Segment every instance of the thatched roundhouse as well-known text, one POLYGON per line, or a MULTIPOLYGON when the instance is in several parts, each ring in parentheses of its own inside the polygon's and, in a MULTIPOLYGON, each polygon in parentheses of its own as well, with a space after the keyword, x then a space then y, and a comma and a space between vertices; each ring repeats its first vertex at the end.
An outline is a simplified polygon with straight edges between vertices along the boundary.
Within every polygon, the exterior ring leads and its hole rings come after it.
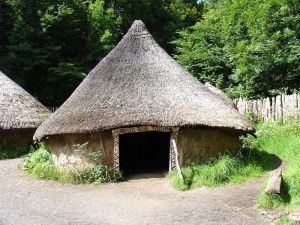
POLYGON ((27 92, 1 72, 0 73, 0 145, 6 148, 12 148, 25 145, 31 143, 33 138, 33 135, 39 125, 50 115, 50 111, 27 92))
POLYGON ((140 171, 148 171, 177 168, 194 160, 217 155, 218 153, 226 151, 237 152, 239 145, 239 134, 253 131, 252 127, 236 109, 217 94, 202 84, 184 69, 159 46, 148 31, 142 21, 135 21, 127 33, 119 43, 88 75, 66 102, 41 125, 36 132, 34 138, 45 140, 53 156, 54 161, 60 166, 71 165, 76 165, 86 160, 89 152, 96 151, 101 151, 101 161, 125 172, 140 171))

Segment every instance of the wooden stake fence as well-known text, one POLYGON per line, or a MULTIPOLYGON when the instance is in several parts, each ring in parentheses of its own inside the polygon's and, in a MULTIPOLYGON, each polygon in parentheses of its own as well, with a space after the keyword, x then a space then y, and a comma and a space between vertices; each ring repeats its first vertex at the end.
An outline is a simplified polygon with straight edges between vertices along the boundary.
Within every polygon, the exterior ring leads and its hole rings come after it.
POLYGON ((264 121, 269 122, 273 122, 277 121, 286 122, 290 120, 295 120, 299 119, 300 115, 300 94, 294 94, 290 95, 280 95, 275 97, 249 101, 242 98, 234 100, 237 107, 240 112, 245 115, 249 114, 253 114, 259 117, 264 121))
MULTIPOLYGON (((275 97, 256 100, 248 100, 241 98, 233 100, 238 109, 242 114, 246 115, 252 114, 260 118, 264 121, 269 122, 273 122, 277 121, 286 122, 292 120, 298 120, 300 117, 300 94, 294 94, 290 95, 280 95, 275 97)), ((47 107, 51 112, 55 112, 59 107, 47 107)))

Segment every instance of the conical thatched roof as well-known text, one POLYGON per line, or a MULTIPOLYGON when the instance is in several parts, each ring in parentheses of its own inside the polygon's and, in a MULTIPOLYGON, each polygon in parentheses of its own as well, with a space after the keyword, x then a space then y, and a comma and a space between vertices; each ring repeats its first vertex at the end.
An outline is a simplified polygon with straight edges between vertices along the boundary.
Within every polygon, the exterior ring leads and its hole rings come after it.
POLYGON ((27 92, 22 88, 6 76, 0 71, 0 130, 18 129, 29 128, 36 128, 50 115, 50 111, 27 92))
POLYGON ((253 129, 236 109, 230 105, 227 105, 224 101, 202 84, 185 70, 158 45, 146 28, 142 21, 135 21, 128 32, 114 49, 94 68, 66 102, 39 127, 35 135, 36 140, 48 135, 74 133, 87 133, 121 127, 145 125, 160 126, 206 126, 226 128, 244 131, 249 131, 253 129))

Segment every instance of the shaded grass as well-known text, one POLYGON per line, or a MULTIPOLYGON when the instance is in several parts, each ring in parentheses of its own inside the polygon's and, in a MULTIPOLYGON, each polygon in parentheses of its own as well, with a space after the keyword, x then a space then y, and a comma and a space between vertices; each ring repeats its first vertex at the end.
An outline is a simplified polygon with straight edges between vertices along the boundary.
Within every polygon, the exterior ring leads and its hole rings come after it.
POLYGON ((0 160, 3 159, 11 159, 21 157, 29 153, 30 151, 30 146, 23 146, 12 148, 10 148, 0 145, 0 160))
POLYGON ((237 156, 233 156, 228 153, 226 154, 220 155, 216 158, 211 159, 204 161, 199 162, 195 162, 187 166, 182 168, 182 172, 184 179, 182 180, 179 178, 176 172, 172 172, 168 175, 171 180, 172 184, 176 189, 181 190, 185 190, 192 189, 197 187, 206 186, 212 187, 213 186, 218 186, 227 184, 240 183, 247 180, 259 177, 271 168, 270 157, 267 153, 249 149, 245 144, 243 148, 237 156))
POLYGON ((278 207, 287 206, 291 199, 291 197, 288 191, 289 186, 285 180, 282 180, 281 188, 281 192, 280 194, 272 193, 266 193, 265 190, 269 177, 267 177, 264 182, 263 184, 260 192, 257 199, 257 204, 258 208, 269 209, 274 209, 278 207))
POLYGON ((111 167, 103 165, 97 165, 89 167, 84 167, 80 169, 72 169, 64 170, 57 168, 52 160, 51 156, 46 147, 43 143, 39 145, 38 149, 34 150, 26 156, 22 167, 24 171, 28 174, 41 179, 49 180, 53 180, 65 183, 70 183, 77 184, 81 183, 98 184, 102 183, 115 182, 121 178, 120 173, 115 170, 111 167))
POLYGON ((282 206, 294 207, 300 210, 300 127, 299 123, 294 122, 294 123, 283 124, 277 123, 267 123, 258 125, 257 134, 257 138, 252 140, 251 145, 252 147, 269 153, 278 156, 281 160, 285 161, 287 165, 283 173, 283 181, 282 194, 280 195, 281 201, 278 201, 278 198, 268 198, 268 204, 261 204, 267 197, 262 195, 268 195, 266 194, 260 194, 258 201, 258 205, 264 208, 268 208, 273 205, 271 208, 282 206))

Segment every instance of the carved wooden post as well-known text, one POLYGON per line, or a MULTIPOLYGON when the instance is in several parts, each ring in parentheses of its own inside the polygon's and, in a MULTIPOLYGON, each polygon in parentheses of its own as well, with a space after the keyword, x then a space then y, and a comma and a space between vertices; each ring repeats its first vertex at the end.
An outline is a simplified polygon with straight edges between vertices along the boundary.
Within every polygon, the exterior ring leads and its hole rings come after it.
POLYGON ((169 171, 174 170, 176 169, 178 174, 181 179, 183 179, 183 178, 179 162, 179 156, 177 146, 178 130, 180 129, 176 128, 172 128, 174 129, 171 129, 170 142, 170 158, 169 171))
POLYGON ((113 166, 115 170, 119 171, 119 130, 117 129, 118 130, 113 130, 112 132, 114 145, 113 150, 114 151, 113 154, 113 166))

